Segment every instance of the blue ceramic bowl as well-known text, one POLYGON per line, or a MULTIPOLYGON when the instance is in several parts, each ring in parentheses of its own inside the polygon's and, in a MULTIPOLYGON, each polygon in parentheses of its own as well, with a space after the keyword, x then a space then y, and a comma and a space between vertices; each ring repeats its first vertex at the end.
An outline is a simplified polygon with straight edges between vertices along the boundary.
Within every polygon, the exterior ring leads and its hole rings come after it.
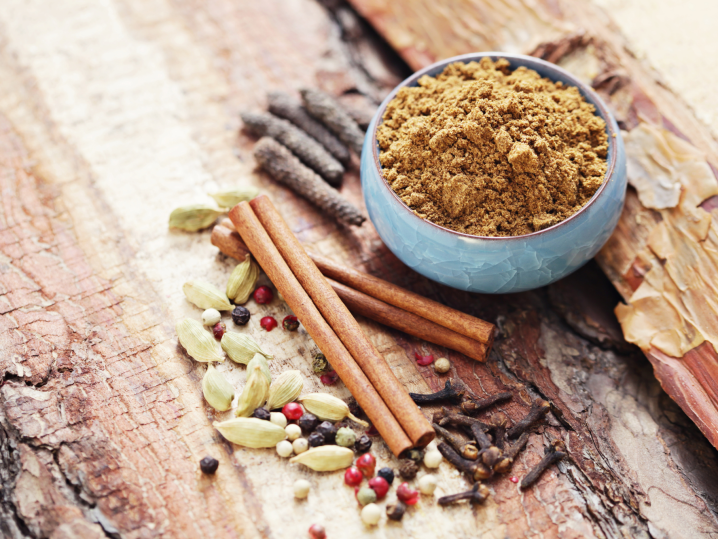
POLYGON ((560 67, 532 57, 493 52, 457 56, 434 64, 416 73, 401 83, 384 101, 377 111, 367 131, 361 158, 361 181, 368 214, 383 241, 396 256, 409 267, 431 279, 452 287, 472 292, 493 293, 519 292, 544 286, 573 272, 593 257, 608 239, 617 224, 624 202, 627 181, 625 150, 617 124, 604 103, 593 90, 560 67), (477 61, 487 56, 493 59, 506 58, 513 68, 525 66, 538 72, 541 76, 577 87, 585 99, 596 107, 596 112, 606 121, 609 144, 607 178, 593 197, 581 210, 562 222, 535 233, 512 237, 480 237, 457 232, 440 226, 416 216, 391 189, 382 176, 376 132, 387 105, 403 86, 416 86, 420 76, 439 74, 449 63, 477 61))

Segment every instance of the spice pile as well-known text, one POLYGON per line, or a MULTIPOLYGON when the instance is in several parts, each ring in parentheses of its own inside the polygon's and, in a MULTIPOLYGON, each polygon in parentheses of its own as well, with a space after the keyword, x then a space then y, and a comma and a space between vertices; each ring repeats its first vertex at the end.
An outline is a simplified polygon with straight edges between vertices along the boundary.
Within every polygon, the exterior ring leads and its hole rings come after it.
POLYGON ((538 231, 565 220, 586 204, 602 184, 607 168, 606 159, 608 146, 605 122, 595 114, 595 108, 584 100, 577 88, 553 82, 524 66, 510 72, 508 60, 484 58, 479 62, 453 63, 435 77, 425 76, 419 79, 418 86, 402 88, 387 107, 377 134, 384 176, 389 185, 418 216, 458 232, 481 236, 518 236, 538 231))

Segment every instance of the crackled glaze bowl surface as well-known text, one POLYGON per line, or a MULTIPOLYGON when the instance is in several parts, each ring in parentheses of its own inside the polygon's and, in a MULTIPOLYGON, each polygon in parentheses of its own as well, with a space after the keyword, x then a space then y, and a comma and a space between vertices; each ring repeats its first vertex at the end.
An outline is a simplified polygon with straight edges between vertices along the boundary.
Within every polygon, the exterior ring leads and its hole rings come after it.
POLYGON ((542 60, 521 55, 486 52, 458 56, 436 63, 416 73, 401 83, 384 101, 377 111, 367 131, 361 158, 361 181, 368 214, 383 241, 396 256, 409 267, 429 278, 452 287, 472 292, 493 293, 519 292, 544 286, 573 272, 593 257, 608 239, 617 224, 624 203, 626 187, 626 164, 625 151, 618 126, 604 103, 595 92, 563 69, 542 60), (416 216, 391 189, 382 176, 376 132, 387 105, 403 86, 416 86, 420 76, 439 74, 449 63, 477 61, 487 56, 493 59, 506 58, 513 68, 525 66, 552 80, 578 87, 585 100, 594 105, 597 112, 606 122, 609 141, 607 178, 592 199, 574 215, 558 224, 535 233, 513 237, 479 237, 452 231, 416 216))

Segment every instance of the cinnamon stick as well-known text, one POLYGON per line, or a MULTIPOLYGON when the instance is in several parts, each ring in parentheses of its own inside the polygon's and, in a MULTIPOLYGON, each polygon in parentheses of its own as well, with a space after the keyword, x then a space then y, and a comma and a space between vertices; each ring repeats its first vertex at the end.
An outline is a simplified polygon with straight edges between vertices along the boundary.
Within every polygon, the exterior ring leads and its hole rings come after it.
POLYGON ((244 241, 255 258, 292 310, 301 320, 306 330, 325 355, 336 372, 372 422, 393 453, 397 456, 413 445, 390 410, 332 329, 323 318, 280 254, 248 203, 243 202, 233 208, 230 214, 244 241))
MULTIPOLYGON (((426 446, 436 435, 431 425, 410 397, 382 356, 364 334, 359 325, 306 252, 276 209, 266 195, 260 195, 249 203, 274 244, 302 286, 346 348, 354 358, 401 425, 411 441, 418 446, 426 446)), ((237 207, 230 212, 230 217, 237 226, 235 218, 237 207)))
POLYGON ((486 346, 476 341, 414 314, 407 312, 362 293, 331 279, 327 280, 339 297, 346 305, 352 313, 360 315, 385 325, 435 344, 454 350, 479 361, 485 361, 487 351, 486 346))
MULTIPOLYGON (((490 323, 446 306, 376 277, 337 263, 323 256, 307 251, 307 253, 324 275, 366 295, 414 314, 486 345, 489 351, 493 342, 494 325, 490 323)), ((234 257, 242 260, 245 254, 226 232, 219 230, 216 235, 213 230, 212 243, 229 256, 233 256, 232 250, 242 254, 234 257)), ((220 225, 232 228, 229 220, 222 220, 220 225)), ((473 358, 485 362, 485 354, 481 359, 473 358)), ((236 240, 241 241, 236 234, 236 240)))

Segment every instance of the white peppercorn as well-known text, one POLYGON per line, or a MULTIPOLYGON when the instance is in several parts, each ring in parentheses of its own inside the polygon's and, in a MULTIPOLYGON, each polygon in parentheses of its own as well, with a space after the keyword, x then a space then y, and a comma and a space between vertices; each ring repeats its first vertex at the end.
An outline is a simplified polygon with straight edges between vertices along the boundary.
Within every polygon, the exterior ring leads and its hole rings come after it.
POLYGON ((361 517, 363 522, 368 525, 376 525, 381 518, 382 511, 379 506, 374 503, 369 503, 368 505, 364 506, 361 512, 361 517))
POLYGON ((434 369, 436 373, 442 374, 446 373, 450 370, 451 366, 450 361, 446 358, 442 357, 437 359, 434 363, 434 369))
POLYGON ((307 439, 303 438, 296 438, 292 443, 293 449, 295 454, 298 455, 308 450, 308 443, 307 439))
POLYGON ((269 421, 283 428, 287 427, 287 418, 283 413, 279 412, 271 412, 269 421))
POLYGON ((304 479, 299 479, 293 483, 293 488, 294 496, 297 498, 302 499, 306 498, 311 490, 311 486, 310 482, 304 479))
POLYGON ((221 321, 221 315, 219 311, 215 309, 211 308, 205 310, 202 314, 202 322, 204 326, 213 326, 217 324, 217 323, 221 321))
POLYGON ((283 440, 276 444, 276 450, 279 456, 285 458, 290 456, 293 452, 293 448, 292 443, 286 440, 283 440))
POLYGON ((443 459, 442 454, 437 450, 430 450, 425 453, 423 461, 425 466, 429 468, 438 468, 443 459))
POLYGON ((302 433, 301 428, 296 424, 288 424, 285 428, 289 441, 293 441, 300 437, 302 433))
POLYGON ((437 487, 437 481, 436 476, 429 474, 423 476, 419 479, 418 484, 419 491, 423 494, 428 495, 432 495, 437 487))

